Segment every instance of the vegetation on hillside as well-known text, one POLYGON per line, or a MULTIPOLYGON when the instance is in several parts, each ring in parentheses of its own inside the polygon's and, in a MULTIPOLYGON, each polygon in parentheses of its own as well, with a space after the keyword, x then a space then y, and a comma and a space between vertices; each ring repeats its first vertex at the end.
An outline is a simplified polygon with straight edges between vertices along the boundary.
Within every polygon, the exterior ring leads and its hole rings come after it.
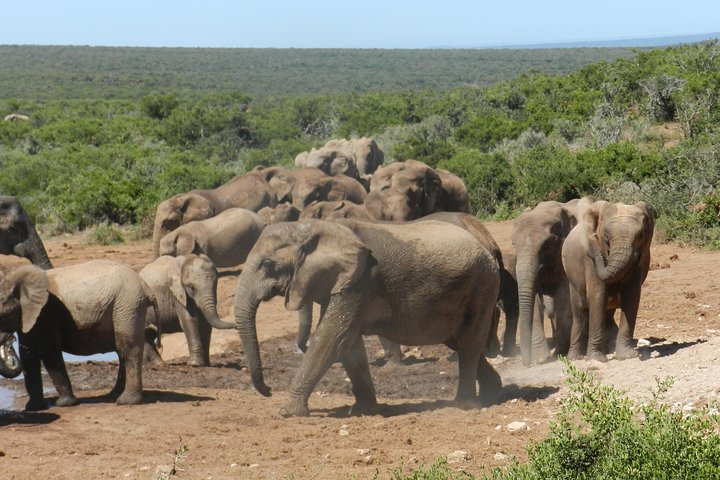
MULTIPOLYGON (((587 194, 614 200, 649 202, 658 215, 658 227, 669 238, 720 247, 720 158, 717 99, 720 92, 720 47, 714 42, 638 52, 609 62, 593 63, 563 75, 530 70, 512 79, 484 86, 426 86, 414 79, 409 84, 358 92, 328 87, 327 92, 282 94, 227 88, 233 69, 223 69, 216 57, 208 57, 208 68, 219 81, 214 86, 193 76, 203 52, 168 49, 167 56, 155 58, 158 79, 163 71, 181 71, 186 60, 188 75, 167 74, 183 84, 156 83, 149 89, 123 89, 135 78, 145 86, 148 49, 119 49, 105 62, 102 55, 94 56, 96 66, 84 62, 88 80, 53 47, 57 63, 49 65, 42 47, 36 47, 38 69, 31 62, 14 64, 19 84, 43 79, 47 96, 0 98, 0 116, 13 112, 30 115, 30 122, 0 122, 0 193, 17 195, 40 224, 62 232, 104 223, 136 224, 148 220, 157 202, 177 192, 215 186, 260 164, 291 165, 296 154, 336 137, 373 136, 391 161, 413 158, 460 174, 470 189, 473 212, 484 218, 506 218, 544 199, 564 200, 587 194), (76 98, 84 85, 92 85, 89 98, 76 98), (105 83, 109 98, 92 94, 105 83)), ((469 52, 438 51, 430 73, 446 67, 444 53, 456 60, 469 52)), ((299 64, 318 62, 316 52, 281 52, 299 64)), ((269 54, 264 75, 274 71, 279 85, 286 81, 287 70, 273 65, 269 54)), ((459 66, 447 68, 445 78, 464 74, 468 84, 475 83, 471 74, 459 66)), ((7 63, 0 61, 0 85, 7 81, 7 63)), ((307 82, 323 85, 315 69, 307 82)), ((5 47, 0 47, 0 54, 18 47, 5 47)), ((377 58, 394 52, 377 51, 377 58)))

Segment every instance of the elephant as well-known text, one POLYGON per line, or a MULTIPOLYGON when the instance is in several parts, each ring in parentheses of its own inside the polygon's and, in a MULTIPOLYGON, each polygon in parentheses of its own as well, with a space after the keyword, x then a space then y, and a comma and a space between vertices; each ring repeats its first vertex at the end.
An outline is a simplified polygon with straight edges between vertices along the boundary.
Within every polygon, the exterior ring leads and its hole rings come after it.
POLYGON ((621 316, 615 340, 615 358, 619 360, 638 357, 638 353, 633 344, 633 336, 641 294, 641 288, 648 274, 650 263, 650 249, 654 227, 654 216, 644 201, 631 205, 600 200, 594 202, 584 197, 578 205, 578 223, 568 235, 562 249, 562 259, 570 284, 570 296, 573 318, 568 359, 580 359, 585 351, 588 359, 606 362, 611 328, 616 325, 613 319, 615 311, 620 308, 621 316))
POLYGON ((25 384, 29 397, 25 410, 41 410, 49 407, 44 397, 41 374, 41 361, 52 380, 58 395, 57 406, 69 406, 77 404, 62 355, 62 351, 77 355, 88 355, 116 351, 119 358, 119 369, 116 383, 110 395, 117 398, 117 404, 139 404, 143 401, 142 370, 145 315, 149 307, 157 308, 152 292, 139 275, 131 267, 107 260, 95 260, 84 263, 45 271, 35 265, 28 265, 12 270, 0 284, 0 332, 18 332, 25 384))
POLYGON ((468 213, 470 210, 469 194, 464 182, 461 178, 449 171, 442 169, 435 169, 441 181, 441 193, 438 208, 443 211, 454 212, 463 212, 468 213))
POLYGON ((295 157, 296 166, 317 167, 329 175, 344 174, 359 180, 365 176, 371 174, 384 163, 384 153, 373 139, 363 137, 363 138, 347 140, 343 139, 331 140, 319 149, 313 149, 309 152, 304 152, 295 157))
POLYGON ((194 190, 176 195, 160 203, 156 210, 153 231, 153 250, 155 259, 160 255, 159 248, 160 240, 166 235, 181 225, 194 221, 210 218, 229 208, 244 208, 253 211, 257 211, 266 206, 274 207, 278 203, 274 192, 262 174, 256 169, 244 175, 235 177, 224 184, 214 189, 194 190))
POLYGON ((311 218, 332 220, 340 218, 351 218, 367 220, 371 219, 364 205, 359 205, 352 202, 342 200, 340 201, 322 201, 310 203, 300 214, 299 219, 307 219, 311 218))
POLYGON ((250 254, 236 285, 234 313, 254 387, 264 396, 272 394, 263 377, 255 322, 259 303, 283 294, 287 310, 296 310, 313 302, 319 303, 324 313, 291 384, 289 403, 279 411, 283 417, 309 415, 308 399, 316 384, 335 360, 341 361, 351 381, 355 402, 351 413, 376 413, 378 406, 361 335, 376 334, 399 344, 416 345, 443 343, 458 352, 460 373, 456 401, 465 404, 476 403, 478 381, 480 385, 480 400, 487 401, 501 389, 500 377, 483 355, 500 284, 497 263, 490 253, 464 229, 445 223, 429 221, 411 225, 374 223, 351 220, 328 221, 308 220, 299 222, 274 224, 266 228, 250 254))
POLYGON ((157 301, 159 318, 153 310, 148 310, 146 319, 145 340, 145 359, 157 363, 162 361, 154 346, 158 331, 165 333, 185 332, 189 353, 188 364, 194 366, 210 366, 209 349, 212 327, 220 329, 233 329, 235 324, 221 321, 217 312, 217 291, 218 275, 214 263, 205 255, 188 254, 176 257, 161 256, 143 268, 139 274, 152 291, 157 301))
POLYGON ((258 215, 263 222, 267 225, 273 223, 295 221, 300 217, 301 210, 287 202, 283 202, 274 207, 264 207, 257 212, 258 215))
POLYGON ((516 218, 513 229, 512 240, 516 253, 516 275, 518 288, 520 347, 523 364, 527 366, 533 363, 540 363, 550 360, 551 354, 544 334, 542 304, 537 301, 538 296, 546 295, 553 298, 555 320, 553 336, 556 354, 564 354, 568 351, 572 316, 569 299, 569 287, 561 256, 562 245, 569 232, 577 224, 576 209, 578 200, 572 200, 566 203, 551 201, 542 202, 532 209, 524 212, 516 218))
POLYGON ((301 210, 314 201, 348 200, 354 203, 362 204, 367 193, 364 187, 358 180, 342 174, 331 176, 316 167, 306 167, 294 169, 286 169, 282 167, 260 167, 255 170, 264 177, 274 192, 279 203, 288 202, 301 210))
POLYGON ((233 208, 224 211, 213 217, 203 220, 190 222, 177 228, 161 239, 158 252, 162 255, 178 256, 192 254, 206 254, 217 267, 234 267, 243 263, 266 225, 255 212, 241 208, 233 208))
POLYGON ((398 162, 382 167, 374 173, 370 183, 370 190, 364 201, 369 215, 375 220, 398 221, 409 221, 440 210, 439 200, 443 194, 441 178, 435 170, 423 163, 413 160, 408 160, 404 162, 398 162))
MULTIPOLYGON (((0 196, 0 254, 13 255, 26 258, 34 264, 44 269, 49 269, 53 267, 46 250, 32 220, 15 196, 0 196)), ((18 356, 13 347, 14 335, 0 332, 0 374, 8 378, 16 378, 22 371, 22 366, 18 356)))

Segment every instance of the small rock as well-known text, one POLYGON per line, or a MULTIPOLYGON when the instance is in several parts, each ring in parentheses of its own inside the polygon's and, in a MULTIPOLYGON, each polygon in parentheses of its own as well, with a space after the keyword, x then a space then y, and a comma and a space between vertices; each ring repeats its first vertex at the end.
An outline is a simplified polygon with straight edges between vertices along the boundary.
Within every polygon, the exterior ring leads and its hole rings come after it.
POLYGON ((370 450, 368 449, 358 449, 357 451, 358 455, 362 456, 367 455, 369 454, 370 450))
POLYGON ((450 463, 457 463, 469 460, 470 456, 467 452, 459 450, 451 453, 447 456, 447 462, 450 463))
POLYGON ((368 455, 363 458, 363 462, 368 465, 372 463, 373 459, 371 455, 368 455))
POLYGON ((230 466, 232 468, 234 468, 238 466, 238 464, 236 463, 231 463, 230 466))
POLYGON ((256 463, 252 464, 251 465, 250 463, 249 468, 258 468, 260 465, 256 463))
POLYGON ((508 424, 506 428, 511 432, 528 429, 527 423, 526 422, 518 421, 514 421, 509 424, 508 424))
POLYGON ((494 459, 497 461, 503 461, 507 459, 507 455, 499 452, 494 455, 494 459))
POLYGON ((143 466, 139 468, 139 471, 146 471, 150 470, 150 467, 148 466, 143 466))
POLYGON ((637 344, 638 347, 644 347, 652 345, 650 344, 652 343, 648 340, 643 338, 639 338, 641 339, 638 339, 637 344))
POLYGON ((341 429, 339 432, 339 435, 342 436, 349 436, 349 431, 345 429, 341 429))

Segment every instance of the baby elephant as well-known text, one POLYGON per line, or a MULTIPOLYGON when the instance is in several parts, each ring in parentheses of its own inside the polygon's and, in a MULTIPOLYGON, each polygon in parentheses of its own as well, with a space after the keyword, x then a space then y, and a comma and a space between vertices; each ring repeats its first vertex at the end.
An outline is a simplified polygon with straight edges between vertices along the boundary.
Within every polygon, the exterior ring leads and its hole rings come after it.
POLYGON ((145 359, 154 362, 163 362, 155 348, 155 339, 159 331, 163 333, 173 333, 183 331, 187 341, 189 352, 188 364, 198 366, 209 366, 209 346, 213 327, 221 329, 234 329, 234 324, 221 321, 217 312, 217 287, 218 277, 216 267, 206 255, 189 254, 177 257, 161 256, 141 270, 140 275, 152 290, 157 300, 158 312, 148 311, 145 334, 145 359))
POLYGON ((26 410, 39 410, 48 408, 43 392, 40 361, 51 377, 58 394, 57 406, 68 406, 77 404, 62 355, 63 351, 78 355, 88 355, 116 351, 119 358, 119 370, 116 384, 110 395, 117 396, 117 404, 137 404, 142 402, 142 371, 144 327, 146 311, 155 301, 152 293, 138 274, 128 266, 109 261, 97 260, 85 263, 46 271, 34 265, 18 267, 0 282, 0 332, 19 332, 20 354, 29 400, 26 405, 26 410))
POLYGON ((232 267, 242 264, 266 225, 256 213, 242 208, 232 208, 208 219, 190 222, 179 227, 165 236, 160 241, 159 254, 175 256, 203 253, 209 257, 217 267, 232 267))

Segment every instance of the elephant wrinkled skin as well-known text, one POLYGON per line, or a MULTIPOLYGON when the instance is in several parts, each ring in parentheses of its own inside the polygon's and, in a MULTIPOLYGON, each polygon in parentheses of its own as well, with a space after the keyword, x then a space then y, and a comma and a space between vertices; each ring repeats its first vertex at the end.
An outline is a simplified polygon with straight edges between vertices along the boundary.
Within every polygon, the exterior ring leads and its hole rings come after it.
POLYGON ((644 201, 631 205, 584 199, 578 205, 578 223, 569 234, 562 249, 562 258, 570 283, 570 296, 573 315, 569 359, 579 359, 585 352, 590 360, 606 361, 609 350, 610 332, 616 325, 613 319, 615 309, 622 311, 615 341, 615 359, 637 358, 638 353, 633 344, 633 336, 643 283, 648 274, 650 262, 650 249, 654 227, 654 217, 644 201))
POLYGON ((456 398, 460 403, 476 403, 478 381, 481 399, 490 399, 501 387, 500 377, 483 355, 499 289, 498 265, 492 255, 464 229, 445 223, 429 221, 411 225, 379 224, 350 220, 337 221, 308 220, 294 223, 281 223, 267 227, 248 258, 235 290, 235 316, 254 386, 262 395, 270 395, 270 388, 264 383, 255 323, 259 303, 284 294, 286 309, 296 310, 313 302, 319 303, 324 313, 290 387, 290 402, 280 411, 283 416, 308 415, 308 398, 319 380, 334 361, 341 360, 350 378, 356 401, 352 413, 374 413, 378 407, 362 336, 376 334, 400 344, 415 345, 442 343, 459 352, 460 378, 456 398))

